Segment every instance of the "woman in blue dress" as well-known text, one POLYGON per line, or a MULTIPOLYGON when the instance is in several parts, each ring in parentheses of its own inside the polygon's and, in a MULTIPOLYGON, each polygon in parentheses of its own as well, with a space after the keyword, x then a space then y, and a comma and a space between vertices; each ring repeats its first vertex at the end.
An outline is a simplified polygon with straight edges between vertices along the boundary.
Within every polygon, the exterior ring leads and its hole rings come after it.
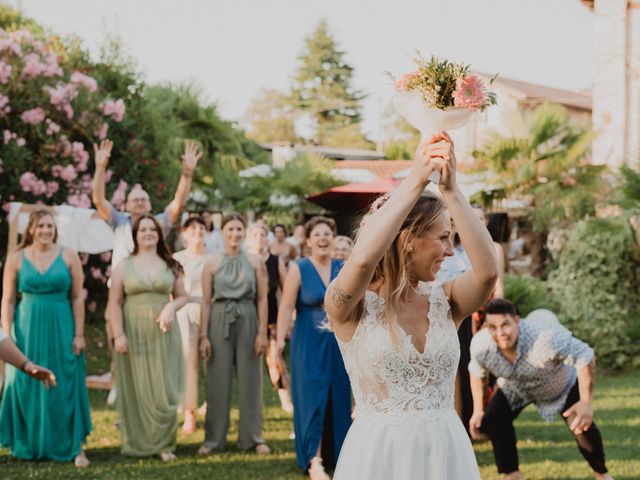
POLYGON ((20 247, 8 256, 3 279, 2 317, 4 330, 11 335, 17 346, 33 361, 46 366, 54 372, 58 387, 50 390, 36 380, 17 373, 15 367, 8 367, 0 414, 0 443, 11 450, 12 456, 27 460, 73 461, 77 467, 86 467, 89 463, 81 447, 92 428, 90 419, 88 395, 85 383, 85 360, 83 276, 81 263, 77 253, 58 244, 56 227, 52 214, 45 210, 37 210, 31 213, 24 238, 20 247), (19 292, 21 298, 16 305, 19 292))
POLYGON ((284 285, 277 323, 277 349, 282 352, 294 309, 296 310, 296 318, 290 342, 291 356, 291 385, 294 414, 295 445, 298 466, 308 471, 312 480, 329 479, 323 468, 334 468, 345 437, 351 423, 351 395, 349 381, 334 334, 327 327, 323 304, 326 287, 337 274, 343 262, 331 258, 330 253, 336 228, 334 220, 324 217, 313 217, 305 226, 306 242, 311 251, 311 255, 291 263, 284 285))

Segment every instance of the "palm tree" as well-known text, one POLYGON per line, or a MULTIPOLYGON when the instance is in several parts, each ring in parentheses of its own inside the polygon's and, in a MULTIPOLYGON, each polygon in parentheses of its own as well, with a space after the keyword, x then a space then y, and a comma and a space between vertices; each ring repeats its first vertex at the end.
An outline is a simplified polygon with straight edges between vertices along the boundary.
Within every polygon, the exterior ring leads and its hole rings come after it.
POLYGON ((542 104, 533 110, 521 123, 524 128, 510 136, 493 135, 483 148, 473 152, 476 162, 475 168, 489 170, 494 173, 493 182, 497 190, 495 195, 525 199, 530 206, 527 218, 531 229, 525 237, 532 255, 532 273, 537 276, 542 275, 544 270, 546 237, 551 227, 566 227, 577 220, 595 212, 595 207, 602 184, 600 177, 605 167, 590 164, 591 144, 595 134, 586 126, 578 125, 571 121, 567 110, 560 105, 542 104))

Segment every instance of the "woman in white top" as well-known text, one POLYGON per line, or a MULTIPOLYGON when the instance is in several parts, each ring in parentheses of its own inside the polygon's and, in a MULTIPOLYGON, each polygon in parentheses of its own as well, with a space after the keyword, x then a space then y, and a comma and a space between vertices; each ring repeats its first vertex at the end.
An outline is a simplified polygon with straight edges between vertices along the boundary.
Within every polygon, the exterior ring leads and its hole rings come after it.
POLYGON ((455 182, 456 164, 452 142, 444 131, 419 147, 412 171, 386 202, 364 222, 351 255, 325 295, 325 308, 339 343, 356 401, 355 418, 343 446, 333 480, 360 478, 418 480, 481 479, 470 441, 454 408, 454 380, 460 353, 456 330, 460 322, 484 302, 494 287, 497 275, 495 251, 487 230, 479 221, 455 182), (460 277, 441 286, 433 282, 444 257, 452 255, 450 216, 454 219, 473 268, 460 277), (441 171, 440 190, 442 197, 424 191, 434 170, 441 171))
POLYGON ((177 319, 181 334, 185 368, 185 391, 182 404, 184 415, 183 433, 190 434, 196 431, 196 421, 195 412, 198 400, 198 374, 199 366, 198 343, 198 336, 200 325, 200 303, 202 295, 202 287, 201 283, 203 267, 208 257, 205 240, 208 233, 205 221, 200 217, 189 217, 182 226, 182 234, 186 249, 177 252, 172 256, 182 265, 184 272, 183 280, 185 289, 190 297, 189 302, 177 312, 177 319))

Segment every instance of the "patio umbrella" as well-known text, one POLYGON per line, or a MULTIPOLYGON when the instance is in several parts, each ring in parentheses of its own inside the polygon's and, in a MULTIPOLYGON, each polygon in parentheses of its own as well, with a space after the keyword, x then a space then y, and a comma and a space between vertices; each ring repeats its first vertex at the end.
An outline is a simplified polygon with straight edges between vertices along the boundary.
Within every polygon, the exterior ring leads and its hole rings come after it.
POLYGON ((308 196, 307 200, 316 204, 328 210, 340 212, 358 213, 366 209, 377 197, 394 189, 400 184, 401 180, 390 178, 379 178, 373 181, 361 183, 353 183, 334 187, 316 195, 308 196))

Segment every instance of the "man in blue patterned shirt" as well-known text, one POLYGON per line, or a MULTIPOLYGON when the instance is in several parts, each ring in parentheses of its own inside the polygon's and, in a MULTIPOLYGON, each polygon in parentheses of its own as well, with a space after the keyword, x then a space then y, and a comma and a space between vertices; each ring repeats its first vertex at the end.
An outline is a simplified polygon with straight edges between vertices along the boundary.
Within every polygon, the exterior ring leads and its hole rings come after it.
POLYGON ((478 439, 480 432, 487 434, 493 445, 495 461, 503 479, 516 480, 524 478, 519 468, 516 438, 513 422, 526 405, 533 403, 544 420, 550 421, 560 413, 575 437, 580 451, 591 467, 597 480, 611 479, 607 472, 601 435, 593 420, 592 393, 595 367, 594 352, 587 344, 575 338, 570 331, 563 327, 553 313, 547 310, 536 310, 528 315, 526 319, 520 320, 515 306, 509 300, 495 299, 486 306, 486 325, 472 340, 469 368, 474 409, 469 425, 471 436, 478 439), (484 380, 488 371, 498 378, 498 389, 485 407, 484 380))

